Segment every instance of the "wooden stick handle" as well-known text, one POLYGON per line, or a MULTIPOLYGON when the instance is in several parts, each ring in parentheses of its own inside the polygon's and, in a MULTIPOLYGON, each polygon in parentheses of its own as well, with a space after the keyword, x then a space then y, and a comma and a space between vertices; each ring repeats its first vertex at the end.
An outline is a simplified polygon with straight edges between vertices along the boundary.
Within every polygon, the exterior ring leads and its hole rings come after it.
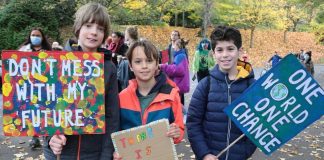
POLYGON ((57 160, 60 160, 61 159, 59 154, 58 156, 57 154, 57 160))
POLYGON ((237 142, 245 136, 243 133, 240 137, 239 137, 224 149, 215 157, 218 158, 226 151, 231 147, 237 142))

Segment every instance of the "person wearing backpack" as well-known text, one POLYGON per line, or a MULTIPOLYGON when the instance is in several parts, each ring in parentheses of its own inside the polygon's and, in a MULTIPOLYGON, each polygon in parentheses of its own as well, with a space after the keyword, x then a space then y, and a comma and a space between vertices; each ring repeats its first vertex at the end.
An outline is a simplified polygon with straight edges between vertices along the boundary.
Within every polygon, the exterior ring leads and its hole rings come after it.
POLYGON ((217 64, 210 72, 210 74, 199 82, 192 96, 188 111, 187 124, 186 122, 189 142, 195 155, 198 160, 214 160, 218 159, 225 160, 242 160, 247 159, 254 153, 256 146, 246 137, 243 138, 236 143, 222 155, 220 157, 216 157, 218 154, 241 135, 243 134, 223 111, 223 110, 243 93, 255 80, 252 68, 248 70, 241 66, 246 66, 243 61, 238 62, 240 55, 242 52, 242 39, 239 30, 230 27, 222 26, 218 26, 213 31, 210 37, 213 51, 217 64))

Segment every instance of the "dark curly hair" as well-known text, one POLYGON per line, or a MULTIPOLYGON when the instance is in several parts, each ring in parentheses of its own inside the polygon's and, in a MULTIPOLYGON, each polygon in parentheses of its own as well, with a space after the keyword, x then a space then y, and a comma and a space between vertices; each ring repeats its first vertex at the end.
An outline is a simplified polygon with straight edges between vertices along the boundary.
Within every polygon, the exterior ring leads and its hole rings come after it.
POLYGON ((218 41, 233 41, 235 46, 239 49, 240 48, 242 47, 242 39, 240 31, 232 27, 224 26, 217 26, 212 32, 210 36, 212 48, 213 52, 216 46, 218 41))

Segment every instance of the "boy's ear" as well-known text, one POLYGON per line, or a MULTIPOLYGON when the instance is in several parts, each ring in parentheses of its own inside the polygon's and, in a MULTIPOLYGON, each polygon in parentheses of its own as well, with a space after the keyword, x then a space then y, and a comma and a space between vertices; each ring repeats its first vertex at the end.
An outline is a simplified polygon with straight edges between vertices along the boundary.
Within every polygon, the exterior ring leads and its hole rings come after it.
POLYGON ((239 55, 240 57, 243 53, 243 47, 241 47, 237 50, 239 51, 239 55))

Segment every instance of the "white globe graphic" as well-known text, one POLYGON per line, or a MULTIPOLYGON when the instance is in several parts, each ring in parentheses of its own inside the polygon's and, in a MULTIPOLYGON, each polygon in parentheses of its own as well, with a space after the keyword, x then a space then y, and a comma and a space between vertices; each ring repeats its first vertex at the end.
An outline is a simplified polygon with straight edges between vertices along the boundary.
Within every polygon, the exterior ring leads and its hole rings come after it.
POLYGON ((279 83, 277 84, 271 89, 270 94, 273 99, 277 101, 280 101, 284 99, 288 96, 288 88, 284 85, 285 84, 279 83))

